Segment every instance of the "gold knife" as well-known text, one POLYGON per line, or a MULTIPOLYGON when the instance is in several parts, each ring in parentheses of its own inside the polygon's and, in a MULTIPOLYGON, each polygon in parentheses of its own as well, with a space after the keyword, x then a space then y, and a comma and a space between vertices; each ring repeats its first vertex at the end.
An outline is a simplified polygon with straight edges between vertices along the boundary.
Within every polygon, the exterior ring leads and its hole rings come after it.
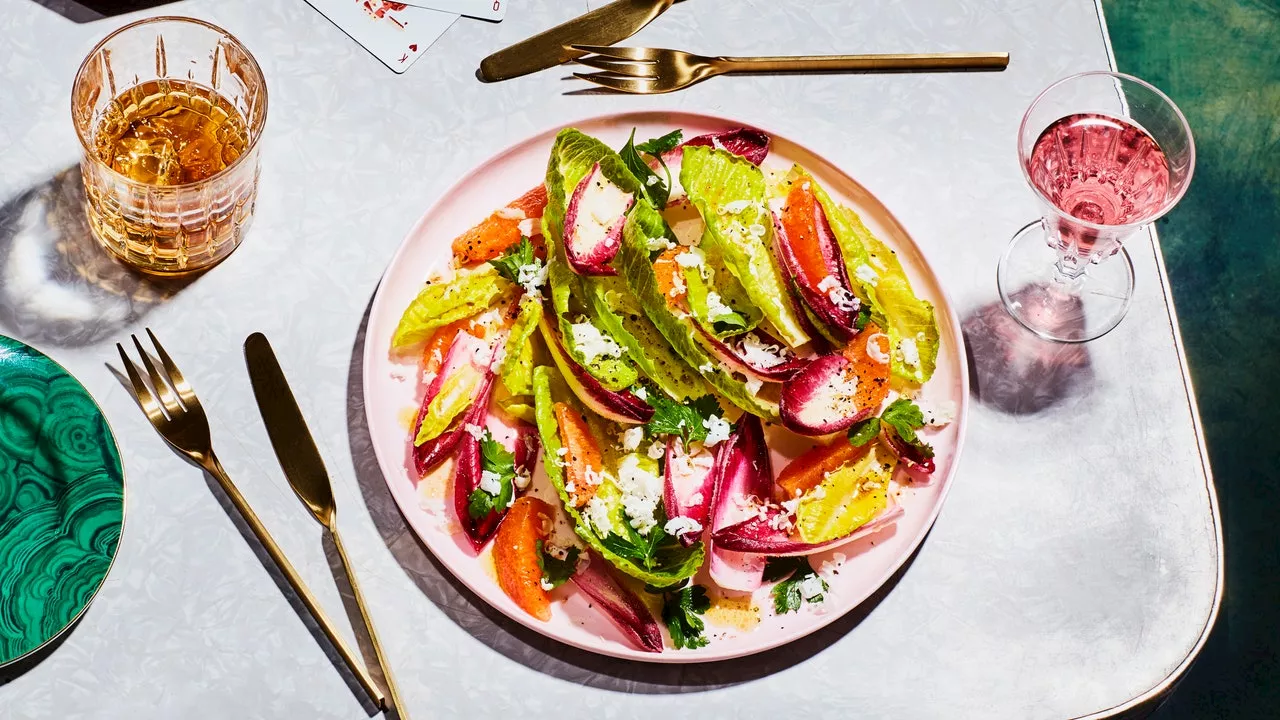
POLYGON ((256 400, 274 450, 291 487, 313 515, 331 534, 386 683, 391 705, 402 720, 408 720, 397 687, 340 536, 336 519, 336 505, 329 477, 310 432, 267 338, 262 333, 253 333, 245 341, 245 355, 256 400))
POLYGON ((486 82, 495 82, 521 76, 577 59, 587 53, 568 47, 573 44, 586 45, 611 45, 631 36, 668 9, 675 0, 616 0, 611 3, 494 53, 483 60, 480 66, 480 78, 486 82))

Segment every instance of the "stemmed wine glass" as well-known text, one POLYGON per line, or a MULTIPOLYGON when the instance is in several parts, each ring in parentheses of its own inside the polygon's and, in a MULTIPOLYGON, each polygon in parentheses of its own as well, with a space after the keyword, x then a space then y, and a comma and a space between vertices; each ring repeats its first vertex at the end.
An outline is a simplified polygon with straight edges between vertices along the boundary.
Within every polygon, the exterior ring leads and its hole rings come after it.
POLYGON ((1119 73, 1101 71, 1076 74, 1052 84, 1035 99, 1023 118, 1019 132, 1019 159, 1024 174, 1042 207, 1042 218, 1018 231, 999 262, 997 278, 1001 299, 1007 311, 1023 325, 1043 338, 1065 342, 1094 340, 1117 326, 1129 308, 1134 282, 1133 265, 1122 244, 1128 237, 1170 211, 1185 193, 1194 171, 1195 151, 1190 129, 1181 111, 1164 93, 1138 78, 1119 73), (1121 261, 1103 262, 1119 253, 1121 261))

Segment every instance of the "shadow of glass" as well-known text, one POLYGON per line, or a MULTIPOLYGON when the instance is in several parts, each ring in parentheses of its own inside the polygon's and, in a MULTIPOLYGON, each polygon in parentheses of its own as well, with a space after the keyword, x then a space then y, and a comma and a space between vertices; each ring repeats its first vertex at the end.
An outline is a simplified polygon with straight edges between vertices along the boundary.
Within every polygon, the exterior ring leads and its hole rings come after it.
POLYGON ((9 327, 29 342, 65 346, 85 346, 115 335, 119 330, 131 324, 190 284, 195 278, 167 280, 145 276, 116 261, 92 236, 83 207, 84 191, 78 166, 63 170, 0 207, 0 325, 9 327))
POLYGON ((770 651, 739 659, 711 663, 655 665, 612 658, 575 648, 542 635, 506 617, 465 587, 441 564, 408 526, 386 485, 374 452, 365 416, 363 388, 363 360, 369 312, 367 307, 353 347, 348 374, 347 415, 350 451, 361 494, 385 544, 418 589, 460 627, 493 650, 532 669, 577 684, 628 693, 663 694, 695 692, 730 687, 765 677, 810 659, 851 631, 889 595, 915 559, 915 554, 865 602, 830 625, 806 637, 770 651))
POLYGON ((31 0, 36 4, 56 13, 73 22, 84 23, 174 3, 178 0, 31 0))
POLYGON ((0 689, 4 686, 38 666, 53 654, 70 636, 82 621, 85 615, 81 615, 65 628, 54 638, 34 651, 19 659, 0 667, 0 689))
MULTIPOLYGON (((1045 340, 1026 329, 1006 311, 999 301, 978 308, 962 320, 962 328, 969 362, 971 391, 977 401, 997 411, 1012 415, 1031 415, 1045 411, 1070 398, 1087 395, 1093 388, 1094 376, 1089 353, 1084 344, 1067 344, 1045 340)), ((1014 293, 1015 297, 1037 293, 1038 288, 1028 287, 1014 293)))

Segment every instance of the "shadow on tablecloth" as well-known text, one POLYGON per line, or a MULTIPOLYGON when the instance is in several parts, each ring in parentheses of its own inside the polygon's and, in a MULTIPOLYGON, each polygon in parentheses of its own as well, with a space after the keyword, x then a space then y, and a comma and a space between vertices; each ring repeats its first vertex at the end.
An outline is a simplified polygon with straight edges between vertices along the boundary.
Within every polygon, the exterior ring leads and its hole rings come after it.
POLYGON ((30 343, 67 347, 88 345, 117 335, 121 329, 131 325, 193 282, 195 278, 164 280, 139 274, 116 260, 92 238, 83 206, 84 192, 79 167, 72 165, 0 206, 0 330, 9 329, 30 343))
POLYGON ((736 660, 691 664, 649 664, 612 658, 581 650, 543 636, 504 616, 465 587, 440 563, 410 529, 389 492, 375 456, 365 416, 362 373, 364 348, 369 312, 367 307, 353 349, 348 371, 347 414, 350 449, 361 494, 385 544, 414 584, 457 625, 497 652, 532 669, 574 683, 621 692, 658 694, 697 692, 731 686, 758 679, 806 661, 851 631, 892 591, 915 558, 915 554, 869 599, 834 623, 802 639, 764 653, 736 660))

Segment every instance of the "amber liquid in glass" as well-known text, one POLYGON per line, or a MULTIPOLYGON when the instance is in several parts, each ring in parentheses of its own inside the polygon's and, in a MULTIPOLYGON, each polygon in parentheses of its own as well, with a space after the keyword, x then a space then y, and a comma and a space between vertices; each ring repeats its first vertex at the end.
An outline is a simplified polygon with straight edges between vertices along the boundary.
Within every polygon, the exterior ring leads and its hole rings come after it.
POLYGON ((249 139, 245 119, 231 103, 217 94, 179 80, 154 80, 128 90, 109 105, 94 136, 97 152, 101 161, 132 180, 152 185, 167 186, 197 182, 210 177, 233 163, 245 149, 249 139))
POLYGON ((123 92, 106 106, 93 134, 94 155, 100 164, 145 187, 124 192, 99 173, 86 174, 89 222, 96 237, 117 254, 144 271, 179 275, 189 267, 209 266, 238 246, 244 226, 251 215, 256 187, 256 168, 219 174, 249 150, 250 133, 244 116, 231 102, 207 88, 175 79, 150 80, 123 92))

